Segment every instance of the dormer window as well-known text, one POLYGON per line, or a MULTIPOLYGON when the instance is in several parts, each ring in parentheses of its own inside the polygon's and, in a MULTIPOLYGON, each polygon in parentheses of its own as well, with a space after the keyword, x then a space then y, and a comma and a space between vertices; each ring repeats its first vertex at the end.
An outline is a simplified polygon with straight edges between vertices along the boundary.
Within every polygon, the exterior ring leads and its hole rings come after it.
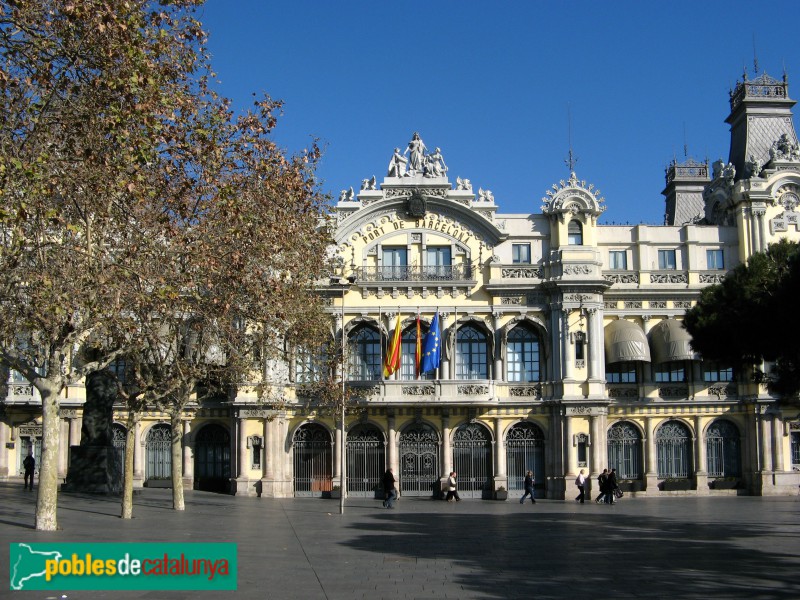
POLYGON ((582 226, 580 222, 574 219, 569 222, 568 227, 568 245, 583 245, 583 241, 582 226))

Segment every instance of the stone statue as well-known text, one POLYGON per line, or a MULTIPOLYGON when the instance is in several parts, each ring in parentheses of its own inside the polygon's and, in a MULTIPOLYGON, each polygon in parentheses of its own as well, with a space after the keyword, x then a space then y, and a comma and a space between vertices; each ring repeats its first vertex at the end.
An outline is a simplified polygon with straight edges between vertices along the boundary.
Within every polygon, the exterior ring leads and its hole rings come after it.
POLYGON ((388 167, 388 177, 402 177, 405 175, 406 165, 408 161, 400 152, 400 148, 395 148, 394 153, 388 167))
POLYGON ((427 155, 425 163, 424 172, 424 177, 440 177, 444 175, 448 169, 445 164, 439 147, 438 146, 432 154, 427 155))
POLYGON ((751 153, 749 160, 745 164, 751 178, 759 178, 763 167, 763 163, 753 155, 751 153))
POLYGON ((113 446, 113 405, 117 397, 117 390, 116 379, 110 374, 106 372, 94 372, 87 377, 86 390, 86 401, 84 405, 80 446, 113 446))
POLYGON ((457 190, 468 191, 472 191, 472 185, 469 179, 462 179, 459 177, 457 177, 456 182, 457 183, 456 188, 457 190))
POLYGON ((418 132, 415 132, 412 138, 403 154, 409 154, 408 165, 408 171, 405 175, 414 175, 418 172, 422 172, 425 164, 424 157, 425 152, 427 149, 420 137, 418 132))
POLYGON ((376 190, 376 177, 374 176, 370 179, 366 179, 366 178, 362 180, 361 189, 362 191, 367 190, 376 190))
POLYGON ((484 190, 481 188, 479 188, 479 200, 491 203, 494 203, 494 199, 493 194, 490 190, 484 190))
POLYGON ((347 190, 341 190, 339 198, 339 202, 352 202, 355 198, 355 194, 352 186, 347 190))

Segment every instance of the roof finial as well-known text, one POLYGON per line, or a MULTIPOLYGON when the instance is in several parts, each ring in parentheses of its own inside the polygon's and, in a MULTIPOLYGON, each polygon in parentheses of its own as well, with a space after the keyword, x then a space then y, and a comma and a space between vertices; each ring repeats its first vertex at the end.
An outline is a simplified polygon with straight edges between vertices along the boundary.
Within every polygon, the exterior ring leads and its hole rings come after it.
POLYGON ((756 50, 755 35, 753 32, 752 36, 753 42, 754 64, 754 75, 758 75, 759 70, 757 54, 756 50))
POLYGON ((569 148, 568 153, 568 158, 564 161, 568 168, 571 174, 573 173, 575 164, 577 161, 577 157, 574 156, 571 143, 571 113, 570 106, 569 102, 567 106, 568 110, 568 144, 569 148))
POLYGON ((688 147, 686 139, 686 124, 684 120, 683 125, 683 132, 684 142, 683 146, 684 154, 684 158, 687 159, 688 157, 688 147))

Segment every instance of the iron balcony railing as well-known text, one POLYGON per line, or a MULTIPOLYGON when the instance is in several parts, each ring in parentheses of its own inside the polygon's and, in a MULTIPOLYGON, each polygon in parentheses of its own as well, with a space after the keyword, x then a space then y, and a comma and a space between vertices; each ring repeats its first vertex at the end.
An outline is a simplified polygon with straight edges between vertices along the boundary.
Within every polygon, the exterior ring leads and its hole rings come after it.
POLYGON ((443 266, 399 266, 363 267, 358 270, 358 282, 418 282, 441 281, 464 281, 473 279, 473 268, 471 264, 459 264, 461 265, 443 266))

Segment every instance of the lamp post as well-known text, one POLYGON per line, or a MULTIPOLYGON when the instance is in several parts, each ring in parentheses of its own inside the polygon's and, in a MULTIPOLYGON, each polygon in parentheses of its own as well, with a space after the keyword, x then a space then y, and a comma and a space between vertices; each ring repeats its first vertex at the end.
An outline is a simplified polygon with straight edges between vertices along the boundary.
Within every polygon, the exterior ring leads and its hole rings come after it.
POLYGON ((357 280, 356 275, 352 274, 346 277, 330 279, 330 284, 341 288, 341 314, 342 344, 341 389, 340 432, 341 447, 340 454, 340 514, 344 514, 344 510, 346 489, 346 454, 345 431, 345 406, 346 384, 346 341, 344 325, 345 313, 345 293, 357 280))

